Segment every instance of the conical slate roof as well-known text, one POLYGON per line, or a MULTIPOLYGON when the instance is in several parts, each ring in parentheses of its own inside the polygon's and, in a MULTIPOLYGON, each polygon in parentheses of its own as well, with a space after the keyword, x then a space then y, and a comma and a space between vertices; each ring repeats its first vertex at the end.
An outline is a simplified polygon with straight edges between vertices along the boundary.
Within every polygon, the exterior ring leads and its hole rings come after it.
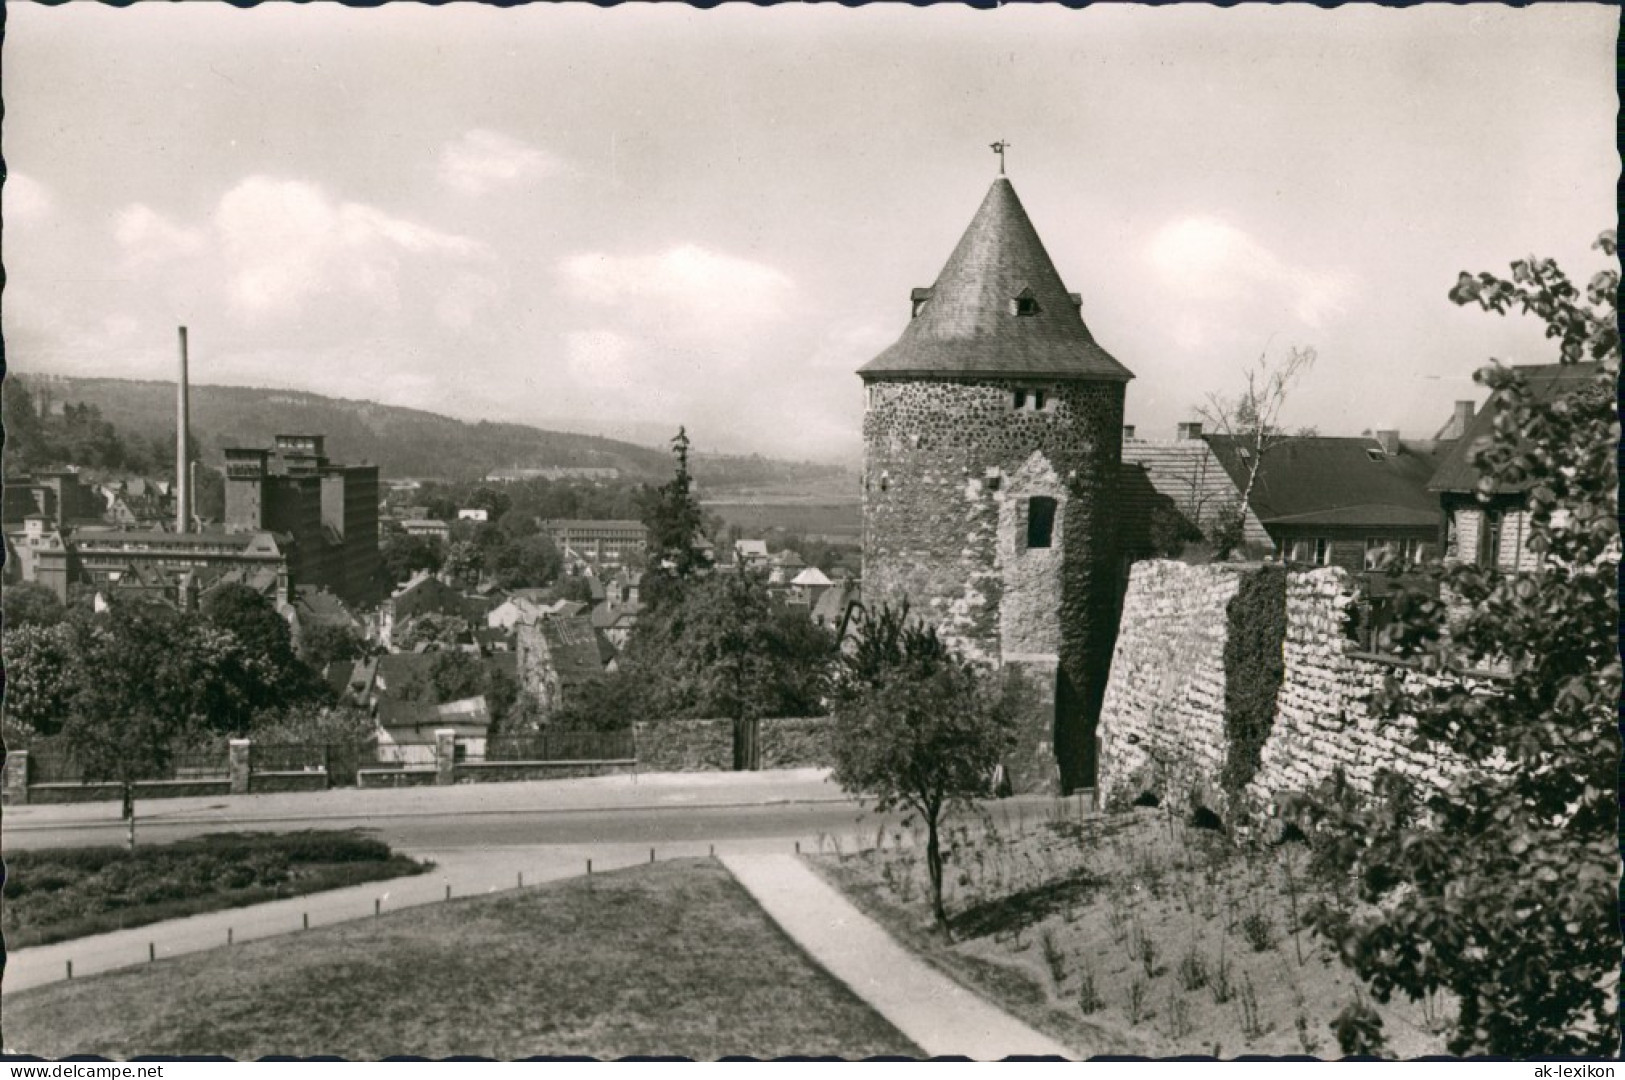
POLYGON ((865 379, 913 376, 1034 376, 1125 381, 1134 376, 1094 341, 1007 177, 997 178, 931 290, 916 290, 916 314, 896 343, 858 370, 865 379))

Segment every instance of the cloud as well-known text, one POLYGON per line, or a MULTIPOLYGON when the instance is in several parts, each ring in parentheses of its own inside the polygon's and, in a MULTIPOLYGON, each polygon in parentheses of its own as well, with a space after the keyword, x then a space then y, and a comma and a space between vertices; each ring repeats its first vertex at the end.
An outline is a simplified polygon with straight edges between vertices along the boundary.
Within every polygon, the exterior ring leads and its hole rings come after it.
POLYGON ((55 197, 49 189, 25 174, 13 171, 7 175, 0 193, 0 208, 7 224, 19 224, 37 222, 50 216, 55 207, 55 197))
POLYGON ((618 307, 630 319, 660 324, 663 329, 693 335, 726 335, 772 320, 783 314, 795 286, 788 276, 768 265, 686 244, 657 254, 621 256, 587 252, 563 259, 559 268, 567 293, 591 304, 618 307))
POLYGON ((114 231, 115 240, 123 251, 123 260, 127 267, 149 266, 199 255, 206 249, 207 237, 203 231, 179 226, 144 204, 136 203, 119 212, 114 231))
POLYGON ((446 186, 465 195, 478 196, 495 190, 556 173, 561 167, 559 161, 545 152, 501 133, 483 129, 474 129, 442 148, 438 166, 438 178, 446 186))
POLYGON ((1344 314, 1357 284, 1350 275, 1298 265, 1276 254, 1241 229, 1215 218, 1195 216, 1170 221, 1155 233, 1145 251, 1146 261, 1175 296, 1180 313, 1171 328, 1177 343, 1191 348, 1205 343, 1217 329, 1233 326, 1255 315, 1268 319, 1284 316, 1316 330, 1344 314))
POLYGON ((297 313, 310 299, 326 296, 362 297, 389 309, 398 306, 399 279, 409 258, 439 264, 463 264, 487 258, 489 249, 475 240, 438 231, 360 203, 332 201, 320 188, 306 182, 255 176, 241 182, 222 197, 213 218, 226 266, 226 293, 234 309, 249 317, 297 313))

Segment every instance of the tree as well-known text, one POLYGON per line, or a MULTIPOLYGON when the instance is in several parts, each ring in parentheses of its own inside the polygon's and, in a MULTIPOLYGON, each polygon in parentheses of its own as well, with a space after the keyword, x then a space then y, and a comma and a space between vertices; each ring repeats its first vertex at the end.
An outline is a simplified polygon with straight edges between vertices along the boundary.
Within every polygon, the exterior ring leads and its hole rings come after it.
POLYGON ((533 534, 515 539, 496 548, 489 564, 497 586, 507 590, 545 586, 555 580, 562 569, 562 557, 556 547, 548 537, 533 534))
POLYGON ((346 625, 327 623, 316 623, 302 629, 300 640, 300 650, 306 662, 319 671, 325 669, 329 664, 359 659, 366 654, 367 644, 354 629, 346 625))
POLYGON ((57 595, 47 587, 34 583, 23 582, 6 587, 0 600, 3 605, 3 627, 8 630, 29 627, 48 627, 58 623, 65 617, 65 609, 57 595))
MULTIPOLYGON (((1609 268, 1593 277, 1584 297, 1553 262, 1531 258, 1514 263, 1512 279, 1462 274, 1449 299, 1499 314, 1518 310, 1541 319, 1564 364, 1592 360, 1598 369, 1562 394, 1536 394, 1520 372, 1496 365, 1477 373, 1500 401, 1492 439, 1474 454, 1484 496, 1501 485, 1526 492, 1533 569, 1510 571, 1465 564, 1435 566, 1429 576, 1443 593, 1403 591, 1384 645, 1426 671, 1428 679, 1390 683, 1378 699, 1389 714, 1415 716, 1418 735, 1458 758, 1465 766, 1443 792, 1426 795, 1394 773, 1379 777, 1376 799, 1363 803, 1328 783, 1305 801, 1304 812, 1325 838, 1332 866, 1354 874, 1367 907, 1353 911, 1322 907, 1315 920, 1382 1001, 1398 990, 1414 999, 1445 987, 1461 1002, 1449 1049, 1456 1054, 1613 1057, 1620 1051, 1617 794, 1619 750, 1615 724, 1621 670, 1614 640, 1618 562, 1616 385, 1620 358, 1617 318, 1618 271, 1609 268), (1498 679, 1468 678, 1455 671, 1498 666, 1498 679)), ((1611 258, 1617 253, 1611 231, 1595 245, 1611 258)))
POLYGON ((900 610, 887 607, 861 621, 854 649, 844 657, 835 696, 834 779, 845 791, 872 799, 879 810, 902 806, 919 815, 927 830, 927 860, 934 918, 945 934, 949 928, 942 896, 943 863, 939 833, 946 810, 988 794, 994 770, 1014 745, 1015 722, 1024 692, 1014 674, 1000 683, 952 651, 931 628, 910 619, 906 605, 900 610))
POLYGON ((249 587, 231 582, 206 594, 199 611, 205 623, 231 635, 244 656, 241 664, 235 664, 231 644, 225 644, 216 652, 222 675, 235 675, 241 679, 240 688, 250 711, 266 708, 277 708, 320 695, 315 671, 295 654, 289 625, 268 597, 249 587))
POLYGON ((704 520, 698 501, 693 494, 689 463, 690 442, 683 427, 671 441, 676 462, 673 479, 659 488, 644 491, 641 518, 648 531, 649 565, 641 586, 641 594, 649 608, 658 608, 675 601, 685 583, 708 567, 708 560, 696 546, 703 533, 704 520))
POLYGON ((696 581, 667 607, 642 617, 622 660, 628 677, 646 684, 645 696, 654 717, 729 717, 742 733, 747 722, 765 717, 809 714, 819 711, 835 651, 830 633, 812 623, 806 611, 785 609, 773 600, 761 575, 725 572, 696 581))
POLYGON ((380 542, 380 560, 392 584, 407 581, 417 570, 426 570, 432 573, 440 571, 444 556, 442 545, 432 537, 411 535, 397 525, 389 525, 384 530, 380 542))
POLYGON ((8 625, 3 635, 5 714, 7 726, 20 736, 52 736, 58 732, 69 715, 78 678, 75 628, 65 622, 52 625, 27 624, 13 628, 8 625))
POLYGON ((1316 355, 1314 348, 1293 346, 1279 362, 1270 359, 1266 350, 1244 373, 1245 387, 1235 398, 1210 392, 1204 405, 1198 407, 1197 414, 1217 432, 1232 440, 1243 478, 1238 497, 1215 510, 1210 539, 1221 559, 1244 545, 1244 527, 1254 488, 1266 457, 1287 442, 1314 434, 1309 428, 1291 434, 1280 427, 1280 415, 1294 383, 1315 363, 1316 355))
POLYGON ((130 600, 116 604, 103 618, 75 626, 79 670, 93 676, 79 679, 61 737, 89 781, 115 782, 121 790, 130 847, 135 845, 135 783, 164 776, 182 743, 204 731, 212 709, 218 705, 220 685, 208 675, 196 625, 165 605, 130 600))
POLYGON ((588 604, 592 603, 592 592, 590 583, 586 577, 572 574, 558 579, 549 594, 552 601, 565 600, 588 604))
POLYGON ((434 648, 464 644, 471 640, 469 621, 461 617, 433 612, 425 612, 404 621, 393 633, 394 648, 401 651, 414 651, 420 643, 434 648))
POLYGON ((450 580, 455 584, 462 586, 477 584, 480 573, 485 564, 484 552, 473 542, 468 540, 460 540, 452 543, 447 550, 443 567, 450 580))

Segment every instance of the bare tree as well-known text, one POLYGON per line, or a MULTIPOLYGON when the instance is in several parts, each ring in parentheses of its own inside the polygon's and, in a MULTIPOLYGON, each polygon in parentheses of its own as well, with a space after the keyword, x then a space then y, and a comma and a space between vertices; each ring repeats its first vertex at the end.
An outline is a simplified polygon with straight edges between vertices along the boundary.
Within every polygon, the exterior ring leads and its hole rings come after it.
POLYGON ((1246 515, 1266 456, 1293 439, 1313 436, 1312 427, 1289 432, 1280 426, 1280 414, 1296 381, 1314 364, 1317 354, 1313 347, 1292 346, 1284 357, 1272 360, 1267 349, 1244 372, 1244 389, 1234 397, 1211 392, 1195 412, 1213 432, 1227 437, 1232 443, 1244 477, 1235 505, 1219 508, 1213 542, 1221 558, 1244 545, 1246 515))

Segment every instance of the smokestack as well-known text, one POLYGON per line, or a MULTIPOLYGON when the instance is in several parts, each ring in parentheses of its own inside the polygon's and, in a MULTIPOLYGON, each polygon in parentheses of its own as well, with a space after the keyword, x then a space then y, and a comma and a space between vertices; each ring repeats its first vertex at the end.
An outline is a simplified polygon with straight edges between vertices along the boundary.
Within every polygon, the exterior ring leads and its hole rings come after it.
POLYGON ((188 447, 189 439, 189 403, 187 329, 182 325, 179 329, 179 365, 177 399, 176 504, 176 532, 183 533, 189 532, 191 516, 191 495, 188 447))
POLYGON ((1397 455, 1399 448, 1399 432, 1395 430, 1384 429, 1376 431, 1375 437, 1385 455, 1391 457, 1397 455))

